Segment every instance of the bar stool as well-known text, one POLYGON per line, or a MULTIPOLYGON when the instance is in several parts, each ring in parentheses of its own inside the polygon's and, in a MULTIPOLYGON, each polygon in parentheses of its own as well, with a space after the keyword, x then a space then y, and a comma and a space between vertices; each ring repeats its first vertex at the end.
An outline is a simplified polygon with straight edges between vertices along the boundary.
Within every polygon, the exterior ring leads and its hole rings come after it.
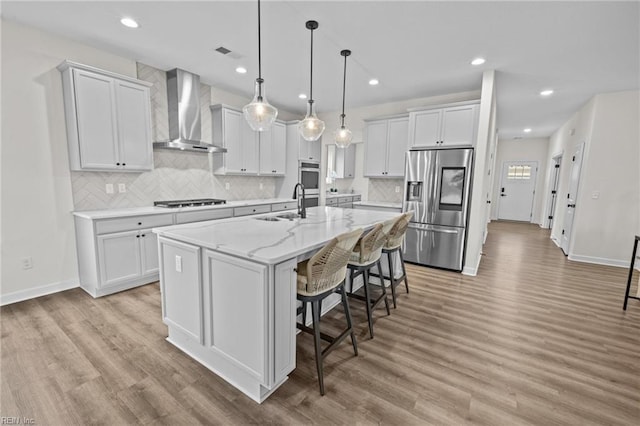
POLYGON ((392 227, 388 234, 386 242, 382 248, 382 253, 386 254, 387 256, 389 267, 389 277, 383 277, 382 281, 389 278, 394 308, 397 308, 396 299, 396 286, 404 280, 405 284, 406 292, 409 293, 408 281, 401 247, 406 234, 406 231, 411 218, 414 215, 412 211, 403 214, 396 219, 395 219, 392 227), (393 260, 393 254, 399 252, 400 264, 402 271, 402 275, 397 278, 395 276, 393 260))
POLYGON ((314 335, 315 355, 321 396, 325 394, 323 379, 323 360, 346 336, 350 335, 355 355, 358 356, 356 338, 353 330, 351 316, 344 286, 346 276, 347 262, 356 243, 363 233, 362 228, 354 231, 342 234, 334 238, 308 260, 297 264, 297 299, 302 302, 302 306, 297 309, 297 314, 303 314, 303 324, 297 323, 297 329, 314 335), (348 327, 336 337, 330 336, 320 331, 320 319, 321 301, 333 293, 340 293, 348 327), (306 326, 306 303, 311 303, 312 320, 313 324, 312 328, 306 326), (330 343, 323 351, 321 346, 321 338, 330 343))
POLYGON ((370 270, 376 265, 381 276, 382 272, 380 263, 382 248, 387 240, 387 235, 385 230, 389 230, 391 226, 386 227, 382 224, 378 224, 358 241, 350 258, 347 266, 350 271, 350 279, 351 287, 348 296, 365 301, 370 337, 374 338, 372 312, 378 304, 384 301, 388 316, 390 314, 389 303, 387 296, 386 289, 383 282, 381 286, 381 294, 376 298, 372 300, 371 296, 370 275, 370 270), (363 277, 364 297, 358 294, 353 293, 353 287, 354 279, 362 274, 363 277))

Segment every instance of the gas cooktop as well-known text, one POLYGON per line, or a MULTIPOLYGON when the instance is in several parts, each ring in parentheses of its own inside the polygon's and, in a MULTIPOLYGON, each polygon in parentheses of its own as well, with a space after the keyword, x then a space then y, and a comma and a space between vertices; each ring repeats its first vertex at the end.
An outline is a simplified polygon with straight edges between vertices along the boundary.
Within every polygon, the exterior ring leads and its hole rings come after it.
POLYGON ((154 201, 154 206, 158 207, 175 208, 182 207, 203 206, 219 204, 225 204, 227 200, 217 199, 213 199, 208 198, 204 199, 178 200, 158 201, 154 201))

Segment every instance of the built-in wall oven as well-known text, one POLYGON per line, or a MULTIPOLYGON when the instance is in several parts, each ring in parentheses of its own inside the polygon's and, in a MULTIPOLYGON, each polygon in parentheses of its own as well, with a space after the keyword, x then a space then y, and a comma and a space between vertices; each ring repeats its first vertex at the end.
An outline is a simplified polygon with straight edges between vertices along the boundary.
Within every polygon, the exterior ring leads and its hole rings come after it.
POLYGON ((319 204, 320 169, 320 165, 319 161, 301 160, 299 162, 299 182, 303 184, 305 189, 305 208, 318 206, 319 204))

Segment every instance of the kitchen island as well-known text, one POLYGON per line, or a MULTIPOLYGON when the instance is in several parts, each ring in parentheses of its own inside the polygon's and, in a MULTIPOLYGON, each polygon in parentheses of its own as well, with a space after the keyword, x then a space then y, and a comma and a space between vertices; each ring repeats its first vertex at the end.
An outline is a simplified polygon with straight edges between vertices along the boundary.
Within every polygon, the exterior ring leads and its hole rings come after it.
POLYGON ((296 306, 296 267, 298 262, 308 258, 333 237, 357 228, 371 228, 374 224, 399 216, 395 213, 325 207, 308 208, 306 219, 291 218, 292 214, 273 213, 265 215, 219 220, 159 228, 153 230, 158 236, 163 321, 168 327, 168 341, 208 368, 257 402, 262 402, 284 382, 295 367, 296 306))

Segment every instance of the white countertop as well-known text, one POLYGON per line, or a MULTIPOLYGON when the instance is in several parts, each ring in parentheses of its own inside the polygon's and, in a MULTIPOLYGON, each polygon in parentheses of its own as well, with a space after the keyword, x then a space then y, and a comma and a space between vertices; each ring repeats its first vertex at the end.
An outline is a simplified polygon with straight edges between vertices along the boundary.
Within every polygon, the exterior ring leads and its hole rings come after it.
POLYGON ((397 203, 378 201, 362 201, 358 202, 354 202, 353 204, 355 205, 370 206, 387 208, 402 209, 402 203, 397 203))
POLYGON ((260 217, 275 216, 283 213, 271 213, 263 215, 241 217, 158 228, 152 230, 161 236, 265 264, 275 264, 319 248, 333 237, 357 228, 369 228, 375 224, 398 216, 399 213, 337 208, 321 206, 307 209, 307 219, 301 219, 270 221, 259 220, 260 217))
POLYGON ((163 207, 144 207, 116 209, 98 210, 77 211, 71 212, 76 216, 94 220, 132 216, 137 216, 159 214, 185 212, 192 211, 229 208, 285 202, 296 202, 296 200, 290 199, 273 198, 271 199, 244 200, 228 201, 224 204, 204 206, 190 207, 167 208, 163 207))
POLYGON ((338 197, 355 196, 361 196, 361 194, 359 193, 335 193, 327 192, 325 196, 325 198, 334 198, 338 197))

